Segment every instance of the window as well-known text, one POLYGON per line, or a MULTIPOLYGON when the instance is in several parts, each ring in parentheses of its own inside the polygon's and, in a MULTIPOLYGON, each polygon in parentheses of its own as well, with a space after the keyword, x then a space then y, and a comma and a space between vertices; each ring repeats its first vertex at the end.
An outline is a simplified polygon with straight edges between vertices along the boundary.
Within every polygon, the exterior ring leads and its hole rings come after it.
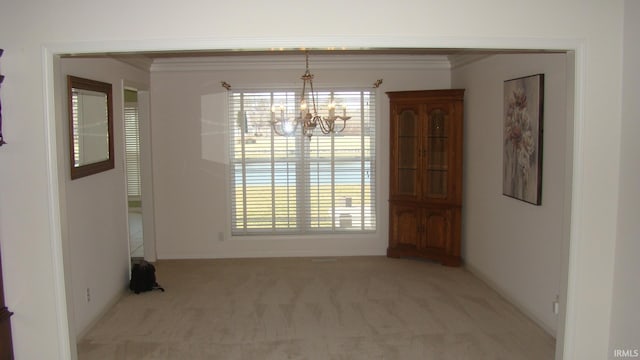
POLYGON ((270 123, 275 114, 271 110, 273 105, 282 106, 284 116, 296 116, 300 95, 292 91, 231 91, 229 104, 230 134, 230 182, 232 205, 232 235, 261 234, 306 234, 326 232, 366 232, 375 231, 375 93, 370 90, 354 91, 318 92, 318 105, 328 104, 331 98, 337 104, 339 112, 346 111, 351 118, 343 132, 324 136, 317 128, 311 140, 302 136, 300 127, 290 136, 279 136, 272 131, 270 123))
POLYGON ((137 94, 135 91, 125 90, 125 96, 126 100, 124 108, 125 140, 125 156, 127 183, 127 193, 130 205, 134 207, 140 207, 141 193, 140 162, 140 138, 138 113, 137 94))

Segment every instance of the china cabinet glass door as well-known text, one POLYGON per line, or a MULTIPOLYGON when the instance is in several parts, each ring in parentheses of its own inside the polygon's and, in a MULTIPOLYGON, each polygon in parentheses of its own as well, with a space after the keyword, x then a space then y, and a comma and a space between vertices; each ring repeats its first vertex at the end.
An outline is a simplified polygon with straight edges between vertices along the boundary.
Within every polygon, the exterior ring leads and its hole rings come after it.
POLYGON ((397 167, 396 190, 398 195, 405 196, 417 196, 418 190, 418 184, 419 148, 418 117, 417 112, 412 109, 405 109, 398 114, 397 129, 397 167))
POLYGON ((427 113, 426 134, 424 141, 426 145, 425 153, 423 157, 425 162, 426 178, 423 185, 425 186, 424 197, 435 199, 446 199, 448 195, 449 156, 448 152, 449 146, 449 129, 450 125, 447 113, 440 108, 429 108, 427 113))

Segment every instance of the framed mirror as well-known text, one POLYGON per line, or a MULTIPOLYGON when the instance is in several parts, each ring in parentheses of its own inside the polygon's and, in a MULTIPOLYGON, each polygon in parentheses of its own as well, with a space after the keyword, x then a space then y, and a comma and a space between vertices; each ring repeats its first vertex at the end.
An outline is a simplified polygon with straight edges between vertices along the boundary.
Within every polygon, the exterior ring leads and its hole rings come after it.
POLYGON ((76 179, 108 170, 114 168, 113 117, 112 84, 77 77, 68 75, 68 99, 69 121, 71 179, 76 179))

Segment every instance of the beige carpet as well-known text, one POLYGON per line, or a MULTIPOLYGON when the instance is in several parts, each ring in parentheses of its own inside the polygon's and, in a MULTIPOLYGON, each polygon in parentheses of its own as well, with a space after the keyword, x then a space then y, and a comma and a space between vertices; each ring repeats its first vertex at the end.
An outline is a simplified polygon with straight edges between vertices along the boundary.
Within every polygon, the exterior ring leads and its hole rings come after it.
POLYGON ((390 259, 383 257, 341 257, 334 259, 287 258, 257 259, 161 261, 156 264, 158 281, 167 291, 125 295, 78 343, 79 359, 275 359, 509 359, 553 359, 555 340, 465 269, 445 267, 425 261, 390 259))

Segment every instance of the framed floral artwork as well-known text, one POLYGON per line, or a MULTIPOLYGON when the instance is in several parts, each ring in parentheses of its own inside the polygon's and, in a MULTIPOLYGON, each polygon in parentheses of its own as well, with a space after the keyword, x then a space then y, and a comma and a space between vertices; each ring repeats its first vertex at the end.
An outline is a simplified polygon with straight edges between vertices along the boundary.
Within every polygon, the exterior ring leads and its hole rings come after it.
MULTIPOLYGON (((1 146, 7 143, 4 140, 2 133, 2 111, 1 100, 0 102, 0 146, 1 146)), ((0 85, 1 85, 4 79, 4 75, 0 75, 0 85)), ((2 49, 0 49, 0 58, 2 55, 4 50, 2 49)))
POLYGON ((507 196, 537 205, 541 205, 542 175, 543 116, 544 84, 544 73, 504 81, 504 105, 503 150, 503 194, 507 196))

